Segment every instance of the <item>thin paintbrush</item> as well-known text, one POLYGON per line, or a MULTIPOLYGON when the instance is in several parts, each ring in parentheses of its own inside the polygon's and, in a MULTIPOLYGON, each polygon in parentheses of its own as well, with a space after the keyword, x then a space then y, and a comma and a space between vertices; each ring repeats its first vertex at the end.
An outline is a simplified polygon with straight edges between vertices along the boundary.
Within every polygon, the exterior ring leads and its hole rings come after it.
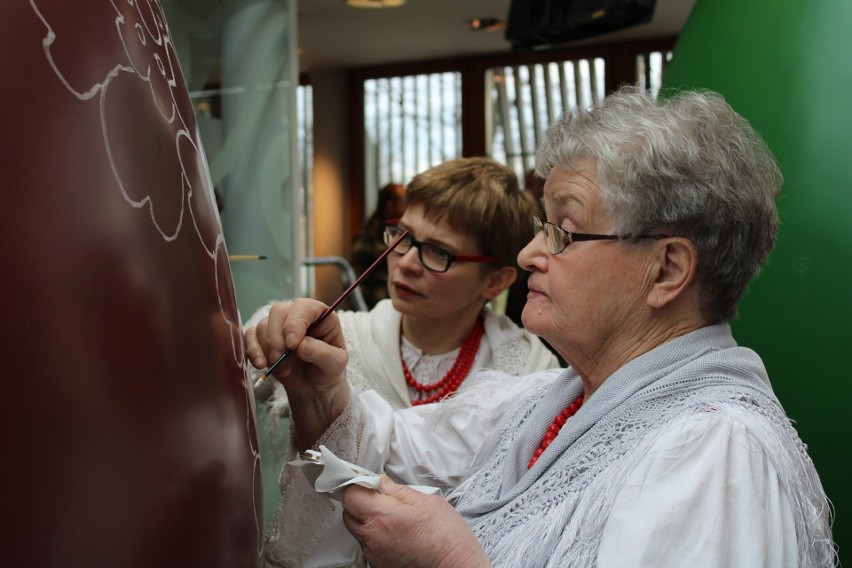
MULTIPOLYGON (((309 326, 307 331, 309 331, 320 323, 346 299, 356 287, 362 283, 365 278, 369 276, 397 245, 410 233, 406 230, 395 239, 387 248, 341 295, 334 303, 327 307, 319 317, 309 326)), ((287 350, 270 366, 266 370, 256 382, 255 387, 260 384, 277 369, 279 365, 289 357, 293 352, 293 350, 287 350)))

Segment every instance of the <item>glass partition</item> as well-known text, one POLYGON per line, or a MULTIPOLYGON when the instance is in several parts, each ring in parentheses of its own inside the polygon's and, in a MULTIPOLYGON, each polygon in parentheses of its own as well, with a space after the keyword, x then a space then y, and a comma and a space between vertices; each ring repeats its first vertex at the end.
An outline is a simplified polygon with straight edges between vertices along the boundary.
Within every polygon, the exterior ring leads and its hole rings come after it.
POLYGON ((298 82, 295 54, 295 0, 161 0, 195 109, 212 181, 216 192, 241 315, 244 322, 260 306, 272 299, 295 297, 300 293, 299 278, 305 227, 296 135, 296 89, 298 82))
MULTIPOLYGON (((301 264, 309 223, 309 201, 300 171, 297 136, 298 107, 295 32, 295 0, 161 0, 193 104, 213 184, 215 188, 242 321, 246 321, 257 308, 274 299, 300 296, 301 264)), ((273 431, 266 429, 266 408, 259 404, 256 410, 262 460, 264 521, 267 526, 279 499, 277 482, 284 460, 281 448, 288 438, 286 421, 273 431)))

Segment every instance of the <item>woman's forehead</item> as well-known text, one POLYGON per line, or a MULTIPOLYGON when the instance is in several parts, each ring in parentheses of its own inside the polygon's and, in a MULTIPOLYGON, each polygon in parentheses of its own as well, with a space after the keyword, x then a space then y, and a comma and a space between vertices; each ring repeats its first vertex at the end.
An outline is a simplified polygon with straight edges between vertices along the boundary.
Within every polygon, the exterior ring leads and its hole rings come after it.
POLYGON ((553 168, 545 183, 544 194, 544 202, 547 212, 554 212, 558 211, 564 214, 586 216, 597 210, 600 202, 601 192, 595 174, 588 169, 577 169, 553 168))
POLYGON ((433 211, 427 216, 422 206, 417 205, 407 208, 400 221, 401 225, 410 230, 415 238, 455 246, 466 245, 473 238, 465 233, 454 229, 450 224, 445 214, 437 214, 433 211))

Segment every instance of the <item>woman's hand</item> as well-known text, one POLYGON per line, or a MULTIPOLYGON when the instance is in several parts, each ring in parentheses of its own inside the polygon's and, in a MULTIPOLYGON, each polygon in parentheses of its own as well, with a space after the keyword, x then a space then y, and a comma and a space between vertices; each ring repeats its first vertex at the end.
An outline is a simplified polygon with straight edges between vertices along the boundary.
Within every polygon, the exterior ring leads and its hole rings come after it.
POLYGON ((382 483, 384 494, 355 485, 347 489, 343 496, 344 524, 360 543, 370 567, 379 568, 402 566, 416 568, 483 568, 491 566, 490 562, 470 528, 446 500, 439 495, 427 495, 405 486, 394 483, 388 477, 383 477, 382 483))
POLYGON ((252 365, 259 369, 266 368, 288 349, 295 352, 274 371, 274 377, 286 388, 298 450, 308 449, 342 412, 349 400, 349 390, 345 373, 348 359, 341 327, 336 314, 332 313, 307 333, 308 329, 322 314, 327 307, 319 301, 309 299, 300 299, 293 302, 283 302, 273 305, 267 318, 260 321, 257 326, 246 330, 245 335, 246 353, 252 365))

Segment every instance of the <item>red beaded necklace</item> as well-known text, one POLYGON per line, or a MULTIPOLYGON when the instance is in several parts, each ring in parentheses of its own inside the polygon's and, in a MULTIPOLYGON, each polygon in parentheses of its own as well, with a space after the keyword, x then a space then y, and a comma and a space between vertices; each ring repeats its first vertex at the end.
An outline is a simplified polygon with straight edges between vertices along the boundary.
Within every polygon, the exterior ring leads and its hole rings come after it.
POLYGON ((452 367, 441 380, 433 384, 425 385, 416 380, 411 374, 402 356, 402 367, 407 384, 421 393, 433 392, 434 393, 420 400, 412 400, 412 405, 420 405, 435 402, 455 392, 469 373, 478 350, 484 330, 482 319, 479 317, 471 333, 462 345, 452 367))
POLYGON ((556 437, 566 421, 576 413, 582 405, 585 397, 581 395, 559 414, 556 417, 545 433, 541 442, 538 448, 534 453, 528 464, 528 469, 531 469, 537 460, 556 437))

